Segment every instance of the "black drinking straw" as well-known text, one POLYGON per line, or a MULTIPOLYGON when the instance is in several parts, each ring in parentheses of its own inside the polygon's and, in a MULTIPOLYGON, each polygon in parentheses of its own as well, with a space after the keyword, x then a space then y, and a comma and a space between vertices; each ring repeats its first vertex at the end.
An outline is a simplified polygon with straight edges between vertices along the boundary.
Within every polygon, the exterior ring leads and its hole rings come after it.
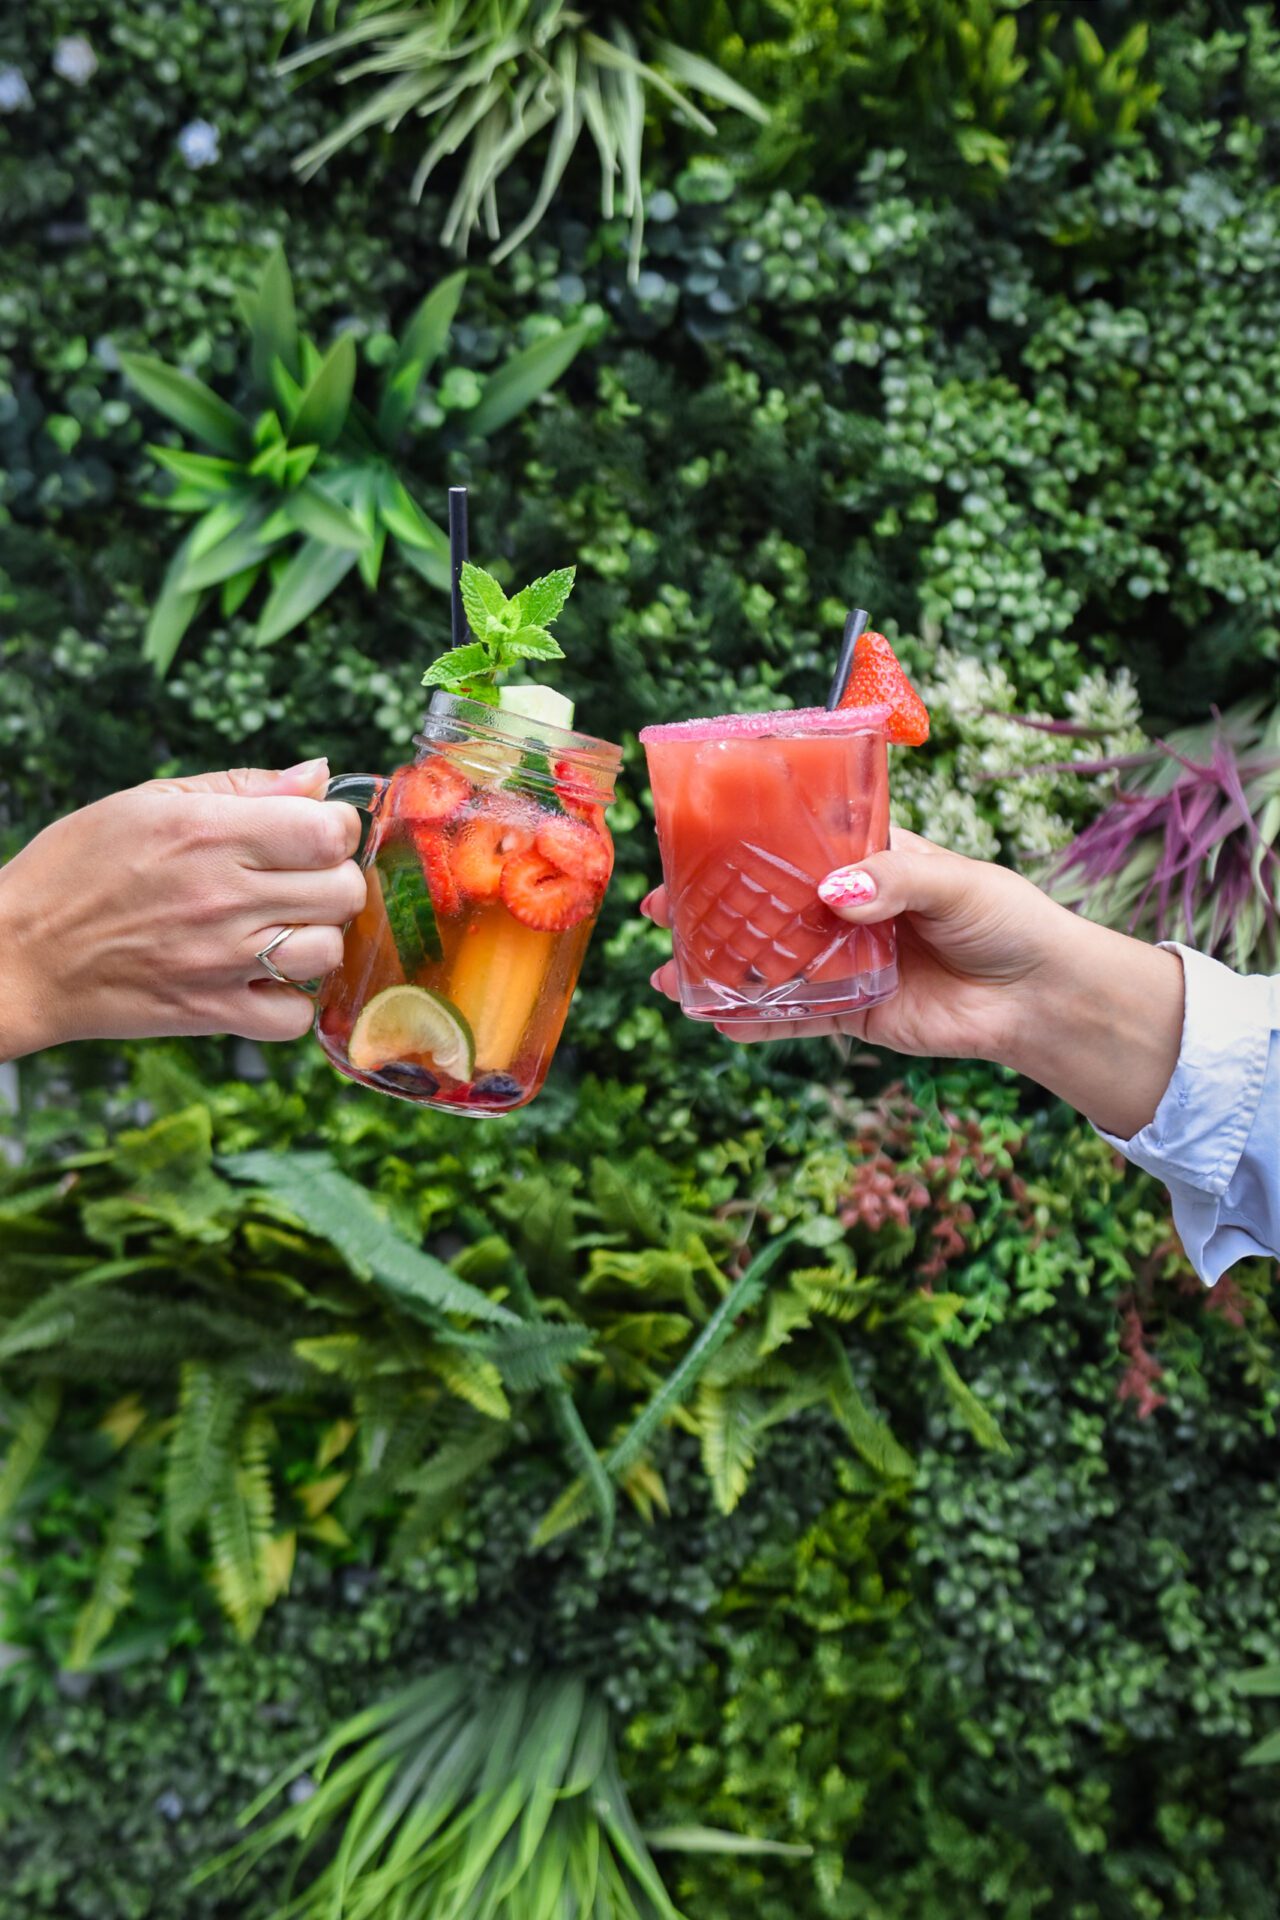
POLYGON ((865 609, 854 609, 848 615, 845 626, 842 646, 838 664, 826 702, 826 710, 833 711, 838 707, 847 687, 852 669, 855 644, 868 624, 869 614, 865 609))
POLYGON ((462 647, 467 639, 467 628, 461 595, 461 571, 463 563, 469 558, 468 501, 467 489, 461 485, 449 488, 448 499, 448 515, 451 585, 452 641, 454 648, 462 647))

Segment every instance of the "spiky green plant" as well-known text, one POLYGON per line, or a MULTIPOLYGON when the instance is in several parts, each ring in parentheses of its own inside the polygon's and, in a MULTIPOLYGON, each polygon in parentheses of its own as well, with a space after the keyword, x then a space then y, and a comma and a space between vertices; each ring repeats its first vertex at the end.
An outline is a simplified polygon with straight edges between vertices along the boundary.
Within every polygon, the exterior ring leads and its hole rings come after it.
MULTIPOLYGON (((268 589, 256 623, 259 642, 275 642, 298 626, 357 568, 367 590, 377 591, 389 541, 401 560, 441 592, 449 589, 448 537, 412 497, 399 470, 400 445, 410 431, 424 382, 443 355, 465 284, 465 273, 453 274, 424 298, 406 327, 374 393, 359 395, 360 367, 353 337, 341 333, 325 353, 298 327, 292 281, 283 250, 275 251, 245 309, 251 342, 243 411, 193 376, 144 354, 122 354, 123 372, 142 397, 208 451, 153 444, 148 451, 177 484, 153 504, 194 520, 171 560, 146 630, 143 655, 163 675, 191 623, 216 595, 224 617, 238 612, 263 585, 268 589)), ((434 438, 441 467, 451 446, 496 433, 556 383, 583 345, 590 327, 580 322, 516 352, 482 383, 476 406, 448 415, 434 438)))
MULTIPOLYGON (((619 209, 632 225, 632 271, 638 263, 644 220, 642 169, 646 115, 660 106, 711 137, 715 124, 689 98, 695 92, 762 122, 769 116, 757 98, 706 58, 641 25, 639 42, 614 7, 583 0, 374 0, 323 0, 325 36, 282 61, 284 73, 336 60, 340 83, 372 82, 373 90, 347 118, 298 157, 295 167, 308 179, 361 134, 378 127, 394 133, 408 119, 425 121, 427 138, 410 187, 416 200, 445 159, 466 155, 440 238, 463 251, 481 223, 495 245, 493 259, 501 261, 535 229, 551 203, 585 131, 597 151, 604 217, 619 209), (506 172, 542 134, 547 141, 540 182, 522 216, 502 238, 497 190, 506 172)), ((315 20, 318 0, 287 0, 291 21, 304 34, 315 20)))
POLYGON ((463 1671, 445 1668, 351 1719, 277 1778, 241 1819, 249 1825, 304 1773, 316 1789, 198 1874, 197 1881, 250 1867, 283 1846, 295 1850, 294 1876, 306 1884, 279 1905, 272 1920, 539 1920, 679 1920, 631 1810, 615 1759, 607 1707, 571 1675, 485 1686, 463 1671))

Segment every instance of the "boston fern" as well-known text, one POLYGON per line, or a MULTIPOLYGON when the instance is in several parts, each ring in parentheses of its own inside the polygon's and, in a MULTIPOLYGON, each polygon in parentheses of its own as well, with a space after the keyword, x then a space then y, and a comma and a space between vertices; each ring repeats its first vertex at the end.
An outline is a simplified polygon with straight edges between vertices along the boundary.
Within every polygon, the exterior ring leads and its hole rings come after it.
POLYGON ((336 59, 340 83, 368 82, 373 89, 339 125, 299 156, 295 167, 309 179, 342 149, 373 127, 394 132, 410 119, 427 123, 411 191, 416 200, 443 161, 461 155, 461 172, 440 238, 463 251, 482 223, 500 261, 527 238, 546 213, 585 131, 598 153, 604 216, 620 211, 632 224, 632 270, 637 266, 643 226, 642 160, 646 115, 658 107, 673 112, 708 137, 715 125, 689 98, 692 91, 764 122, 768 115, 755 97, 708 59, 667 39, 642 21, 638 42, 622 15, 629 9, 582 0, 424 0, 409 6, 394 0, 286 0, 292 22, 305 34, 320 16, 325 35, 283 60, 285 73, 336 59), (498 185, 532 142, 546 135, 546 150, 539 184, 518 222, 502 237, 498 185))
MULTIPOLYGON (((440 591, 449 589, 447 537, 410 495, 396 464, 425 380, 444 352, 465 284, 464 272, 444 280, 417 307, 373 394, 361 398, 355 340, 344 333, 324 353, 297 325, 292 281, 283 251, 275 251, 245 309, 250 335, 247 408, 239 410, 191 375, 140 353, 121 355, 123 372, 145 401, 199 443, 196 449, 154 445, 148 450, 177 486, 154 503, 166 511, 191 516, 193 525, 174 554, 146 630, 143 652, 159 673, 165 673, 188 626, 216 594, 227 618, 265 588, 256 633, 263 644, 278 640, 305 620, 355 568, 370 592, 378 586, 389 540, 402 560, 440 591)), ((582 322, 539 340, 513 355, 484 382, 477 405, 452 417, 439 445, 442 456, 452 438, 481 439, 506 425, 559 379, 584 343, 589 327, 582 322)))

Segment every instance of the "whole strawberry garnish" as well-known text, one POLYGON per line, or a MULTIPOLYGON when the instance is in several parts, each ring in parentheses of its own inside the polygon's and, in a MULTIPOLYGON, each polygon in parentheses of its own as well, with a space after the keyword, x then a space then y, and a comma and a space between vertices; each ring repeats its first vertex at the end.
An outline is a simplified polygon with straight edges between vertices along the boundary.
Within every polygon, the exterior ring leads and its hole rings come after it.
POLYGON ((888 640, 880 633, 868 630, 860 636, 855 645, 852 671, 844 694, 839 702, 841 709, 880 706, 888 707, 887 738, 892 743, 919 746, 928 740, 930 728, 929 715, 924 703, 909 681, 888 640))

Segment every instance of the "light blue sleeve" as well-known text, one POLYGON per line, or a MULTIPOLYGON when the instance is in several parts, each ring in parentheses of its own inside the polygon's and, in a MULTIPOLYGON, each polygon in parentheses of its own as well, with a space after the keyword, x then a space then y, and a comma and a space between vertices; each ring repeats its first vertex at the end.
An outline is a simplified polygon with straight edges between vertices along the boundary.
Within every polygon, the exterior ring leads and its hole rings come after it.
POLYGON ((1175 1071, 1151 1123, 1127 1141, 1102 1132, 1102 1137, 1132 1162, 1164 1181, 1171 1195, 1174 1223, 1193 1267, 1209 1286, 1230 1266, 1246 1257, 1280 1257, 1280 980, 1261 975, 1241 976, 1208 957, 1168 942, 1184 968, 1185 1000, 1181 1050, 1175 1071))

